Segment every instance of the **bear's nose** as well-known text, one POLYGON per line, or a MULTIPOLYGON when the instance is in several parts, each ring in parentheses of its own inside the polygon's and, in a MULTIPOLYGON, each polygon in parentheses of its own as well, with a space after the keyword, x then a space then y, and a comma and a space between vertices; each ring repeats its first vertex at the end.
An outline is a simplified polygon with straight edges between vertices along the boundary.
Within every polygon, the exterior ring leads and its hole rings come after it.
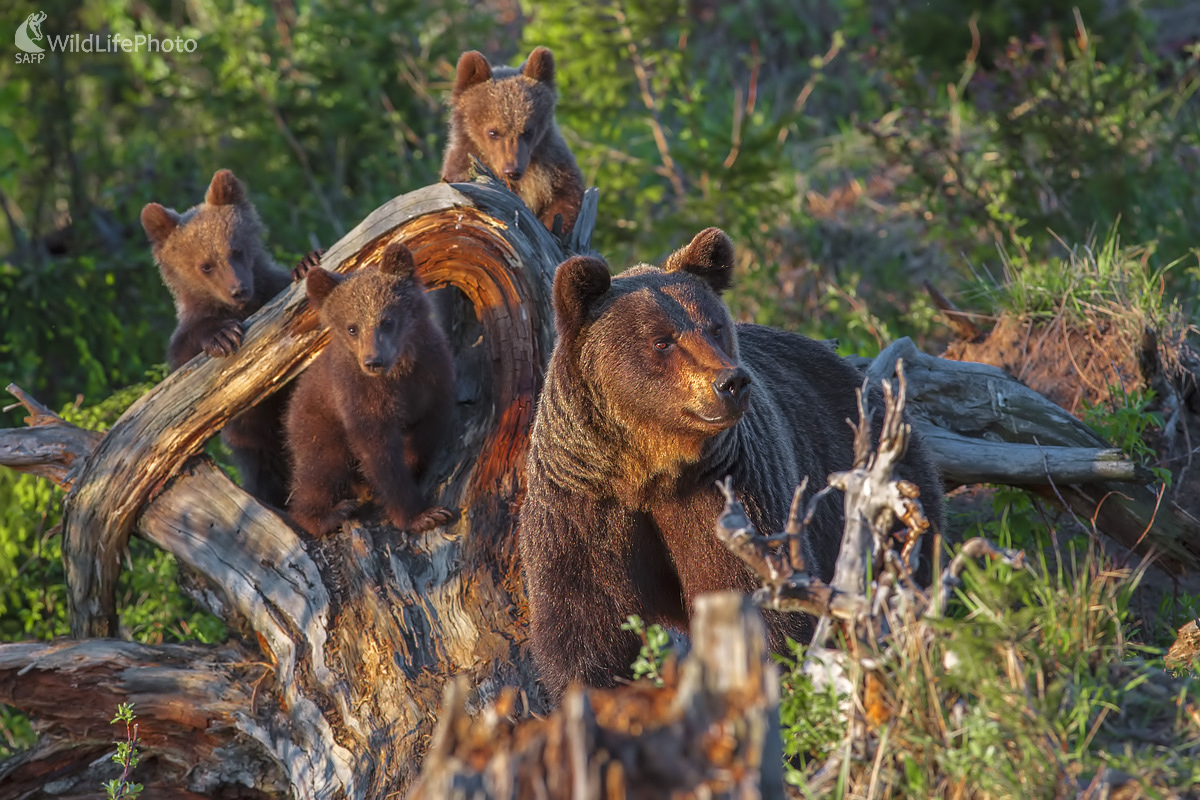
POLYGON ((248 291, 244 285, 239 284, 231 288, 230 293, 231 298, 235 300, 242 300, 248 298, 248 291))
POLYGON ((506 168, 503 172, 505 177, 512 180, 519 180, 523 174, 523 170, 516 167, 506 168))
POLYGON ((727 397, 734 400, 740 400, 745 394, 751 382, 751 378, 746 371, 740 368, 724 370, 718 374, 712 385, 714 392, 723 399, 727 397))
POLYGON ((364 369, 369 372, 374 373, 381 372, 384 365, 383 360, 377 356, 370 356, 363 359, 362 364, 364 369))

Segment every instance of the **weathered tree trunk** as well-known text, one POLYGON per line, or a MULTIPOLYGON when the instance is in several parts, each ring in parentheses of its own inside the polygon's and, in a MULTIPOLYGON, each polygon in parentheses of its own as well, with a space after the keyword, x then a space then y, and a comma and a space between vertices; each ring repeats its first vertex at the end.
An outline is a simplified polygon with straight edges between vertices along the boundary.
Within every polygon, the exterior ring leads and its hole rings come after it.
MULTIPOLYGON (((448 679, 460 675, 473 694, 453 694, 452 719, 499 698, 504 686, 514 687, 520 713, 548 710, 525 648, 524 598, 515 535, 525 451, 541 374, 554 342, 550 293, 554 267, 570 253, 586 250, 595 221, 595 193, 589 193, 569 243, 558 243, 511 192, 494 183, 433 186, 399 197, 375 212, 323 256, 322 265, 345 272, 375 261, 390 242, 400 239, 412 249, 426 285, 455 287, 464 299, 455 306, 452 341, 460 378, 454 440, 423 481, 431 499, 461 513, 451 526, 411 538, 387 526, 350 526, 318 543, 297 535, 281 514, 254 501, 200 452, 205 442, 232 416, 269 395, 307 366, 325 342, 297 286, 252 317, 241 351, 226 360, 198 356, 138 401, 103 437, 70 426, 26 396, 30 428, 0 432, 0 462, 69 486, 63 529, 73 632, 78 638, 115 635, 115 582, 129 535, 136 533, 172 553, 201 579, 204 601, 228 622, 236 638, 221 646, 149 647, 102 639, 0 645, 0 701, 30 712, 42 736, 37 749, 0 765, 0 799, 98 796, 99 777, 112 777, 110 720, 119 702, 134 701, 145 752, 136 780, 148 785, 144 798, 202 795, 221 797, 373 798, 401 796, 413 785, 431 741, 448 679)), ((975 435, 976 409, 955 416, 936 404, 955 382, 924 377, 908 354, 910 407, 920 419, 923 403, 945 429, 975 435)), ((581 707, 561 736, 607 737, 581 707)), ((690 736, 694 726, 680 723, 656 736, 690 736)), ((443 736, 443 756, 455 759, 461 741, 443 736)), ((981 440, 980 463, 998 454, 1000 445, 981 440)), ((1103 449, 1103 441, 1039 442, 1103 449)), ((681 754, 694 744, 673 739, 681 754)), ((950 470, 952 453, 937 450, 950 470)), ((1126 464, 1121 476, 1140 477, 1126 464)), ((1114 475, 1108 465, 1093 477, 1114 475)))

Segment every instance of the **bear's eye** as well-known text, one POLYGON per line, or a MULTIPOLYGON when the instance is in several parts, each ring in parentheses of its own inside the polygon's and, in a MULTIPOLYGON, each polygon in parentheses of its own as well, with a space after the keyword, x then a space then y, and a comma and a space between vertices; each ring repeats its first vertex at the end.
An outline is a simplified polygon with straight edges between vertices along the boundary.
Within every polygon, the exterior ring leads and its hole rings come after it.
POLYGON ((205 262, 200 265, 200 271, 206 274, 211 273, 213 269, 213 265, 209 262, 205 262))
POLYGON ((658 351, 663 351, 670 349, 675 343, 672 337, 662 337, 654 341, 654 346, 658 351))
POLYGON ((487 131, 488 136, 492 139, 500 139, 500 132, 496 129, 492 128, 487 131))
POLYGON ((358 326, 355 324, 351 324, 347 326, 347 331, 350 336, 353 337, 357 336, 358 332, 358 326))
POLYGON ((715 338, 720 338, 724 330, 723 326, 718 324, 711 326, 710 330, 710 334, 715 338))
POLYGON ((239 248, 233 248, 230 252, 230 258, 240 258, 242 255, 242 250, 239 248))
POLYGON ((379 327, 380 329, 385 331, 389 330, 393 327, 394 321, 389 317, 385 317, 380 320, 379 327))

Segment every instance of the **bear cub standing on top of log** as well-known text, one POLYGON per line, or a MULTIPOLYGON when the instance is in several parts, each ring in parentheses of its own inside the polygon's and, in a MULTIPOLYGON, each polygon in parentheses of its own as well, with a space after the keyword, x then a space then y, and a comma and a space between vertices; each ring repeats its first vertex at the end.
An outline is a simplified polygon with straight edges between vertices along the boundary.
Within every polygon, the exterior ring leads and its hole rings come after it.
MULTIPOLYGON (((244 321, 305 272, 305 260, 292 275, 275 264, 264 247, 265 231, 254 206, 248 201, 243 185, 229 169, 216 171, 202 203, 180 214, 157 203, 148 203, 141 212, 141 221, 151 243, 153 255, 176 306, 178 323, 168 345, 167 360, 173 371, 203 351, 211 357, 226 357, 236 352, 242 343, 244 321)), ((247 492, 268 503, 282 508, 287 496, 288 472, 281 424, 288 391, 282 390, 231 419, 222 430, 221 438, 230 448, 247 492)))
POLYGON ((423 532, 454 518, 450 510, 426 504, 416 480, 446 433, 455 399, 454 363, 447 341, 430 317, 430 309, 410 249, 399 243, 388 246, 377 269, 363 269, 345 278, 316 267, 306 277, 308 299, 332 334, 330 343, 298 380, 286 419, 287 443, 293 459, 293 491, 287 510, 304 529, 315 536, 323 536, 356 510, 358 490, 368 488, 394 525, 410 532, 423 532))
POLYGON ((451 96, 449 142, 444 157, 441 179, 447 182, 469 181, 472 154, 516 192, 548 229, 553 230, 556 216, 561 214, 563 236, 573 228, 580 209, 584 192, 582 173, 558 128, 554 117, 557 97, 554 57, 549 49, 537 46, 520 68, 493 67, 479 51, 466 51, 458 61, 456 83, 451 96))
MULTIPOLYGON (((527 490, 520 514, 520 547, 530 610, 532 651, 545 685, 558 698, 572 681, 607 687, 629 672, 642 644, 637 635, 620 627, 630 614, 686 631, 693 603, 699 593, 733 589, 749 593, 760 585, 750 569, 723 546, 713 532, 725 500, 715 482, 730 474, 736 494, 760 533, 783 531, 794 489, 809 475, 806 500, 826 484, 827 474, 853 466, 853 433, 846 420, 858 420, 856 393, 863 376, 825 344, 791 333, 751 324, 734 324, 719 294, 732 284, 733 244, 723 232, 711 227, 668 258, 662 268, 640 265, 612 278, 604 260, 575 256, 558 267, 553 290, 557 339, 537 408, 526 466, 527 490)), ((803 542, 808 571, 826 581, 832 578, 843 529, 841 491, 821 503, 803 542)), ((919 438, 913 438, 899 474, 917 485, 927 517, 940 528, 942 493, 938 474, 919 438)), ((772 649, 783 652, 786 638, 811 639, 811 617, 765 611, 772 649)), ((929 583, 932 536, 925 536, 917 579, 929 583)), ((876 442, 882 419, 881 391, 872 390, 876 442)))

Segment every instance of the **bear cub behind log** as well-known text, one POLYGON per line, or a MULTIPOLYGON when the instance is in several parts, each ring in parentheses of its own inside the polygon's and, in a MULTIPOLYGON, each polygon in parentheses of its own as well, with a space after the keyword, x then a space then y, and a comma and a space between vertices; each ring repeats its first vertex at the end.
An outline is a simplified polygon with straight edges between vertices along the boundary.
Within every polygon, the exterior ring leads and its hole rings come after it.
MULTIPOLYGON (((526 466, 527 492, 521 509, 519 543, 529 601, 532 651, 546 687, 559 698, 572 680, 604 687, 629 674, 642 642, 620 626, 630 614, 686 631, 695 598, 703 592, 733 589, 751 593, 759 584, 750 569, 719 542, 713 531, 725 501, 715 482, 727 475, 754 525, 763 533, 783 531, 794 489, 809 476, 806 500, 826 484, 829 473, 853 466, 853 433, 846 420, 858 420, 855 392, 863 376, 825 344, 795 334, 751 324, 734 324, 720 294, 732 284, 733 244, 723 232, 711 227, 668 258, 662 268, 640 265, 612 278, 604 260, 575 256, 558 267, 553 288, 557 340, 537 408, 526 466)), ((820 503, 803 545, 808 571, 826 581, 832 578, 843 529, 841 492, 820 503)), ((942 495, 939 477, 921 441, 913 437, 900 473, 917 485, 927 517, 940 528, 942 495)), ((811 639, 811 617, 764 611, 773 650, 784 651, 786 638, 811 639)), ((926 535, 917 579, 929 582, 932 537, 926 535)), ((881 391, 872 390, 876 442, 882 419, 881 391)))
MULTIPOLYGON (((292 276, 273 262, 264 245, 265 230, 240 181, 229 169, 216 171, 202 203, 180 213, 156 203, 148 203, 141 212, 141 222, 152 245, 152 252, 176 306, 178 324, 170 339, 166 358, 173 371, 203 351, 212 357, 229 357, 241 346, 244 321, 290 284, 292 276)), ((286 499, 288 472, 282 432, 282 420, 287 390, 276 393, 230 420, 221 431, 222 440, 228 445, 241 474, 244 488, 258 499, 282 508, 286 499)))
POLYGON ((470 180, 471 155, 475 156, 518 195, 548 229, 553 230, 556 216, 562 215, 562 234, 570 232, 579 213, 584 191, 582 174, 554 119, 557 94, 554 57, 549 49, 537 46, 519 68, 493 67, 481 53, 472 50, 461 55, 450 103, 449 142, 444 156, 441 179, 450 183, 470 180))
POLYGON ((350 516, 358 505, 357 495, 368 489, 396 527, 419 533, 452 520, 451 511, 426 504, 416 480, 445 436, 455 399, 453 359, 447 341, 430 316, 430 309, 409 248, 395 243, 384 252, 380 266, 342 277, 316 266, 306 277, 308 299, 331 334, 331 342, 299 379, 286 417, 287 443, 293 459, 293 488, 288 510, 297 523, 313 536, 322 536, 350 516))

